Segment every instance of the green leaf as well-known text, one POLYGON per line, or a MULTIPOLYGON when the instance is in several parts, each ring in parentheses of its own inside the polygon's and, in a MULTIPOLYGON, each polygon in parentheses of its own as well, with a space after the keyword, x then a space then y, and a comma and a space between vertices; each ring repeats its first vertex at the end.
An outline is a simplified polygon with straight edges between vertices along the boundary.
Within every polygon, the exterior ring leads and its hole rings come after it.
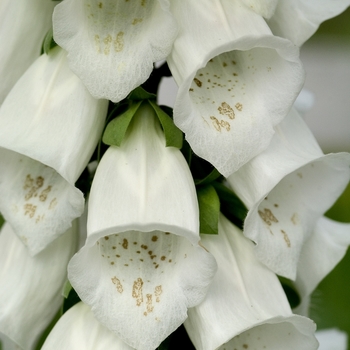
POLYGON ((140 86, 139 86, 131 92, 127 98, 127 99, 135 101, 147 100, 152 99, 150 100, 154 100, 156 99, 156 95, 149 93, 140 86))
POLYGON ((245 206, 242 202, 236 195, 236 194, 227 187, 221 183, 216 181, 211 183, 211 184, 215 189, 220 200, 220 204, 221 212, 233 223, 238 227, 242 229, 243 227, 243 223, 248 212, 245 206))
POLYGON ((205 185, 210 183, 214 181, 220 177, 221 175, 217 169, 216 168, 212 168, 214 169, 204 178, 199 180, 195 180, 195 184, 198 185, 205 185))
POLYGON ((42 47, 41 54, 46 53, 44 54, 48 54, 50 50, 56 46, 57 46, 57 43, 54 41, 53 36, 53 29, 51 26, 51 28, 47 33, 44 39, 42 47))
POLYGON ((65 284, 62 292, 62 296, 66 299, 67 299, 69 294, 72 289, 72 286, 69 280, 67 280, 65 284))
POLYGON ((202 186, 197 189, 197 194, 199 206, 200 216, 200 234, 218 234, 218 225, 220 210, 220 203, 219 198, 216 191, 212 185, 208 185, 206 186, 202 186))
POLYGON ((1 214, 0 212, 0 230, 2 226, 5 222, 4 218, 3 217, 1 214))
POLYGON ((107 126, 103 135, 102 140, 104 144, 111 145, 120 146, 122 141, 123 140, 129 125, 133 117, 142 103, 142 101, 138 101, 140 102, 132 103, 130 106, 125 112, 111 121, 107 126))
POLYGON ((279 276, 278 277, 286 295, 291 308, 293 309, 299 305, 301 301, 299 294, 294 285, 292 281, 286 278, 279 276))
POLYGON ((166 141, 166 147, 175 147, 179 149, 181 149, 183 141, 183 135, 180 129, 178 129, 176 125, 174 123, 171 117, 160 108, 157 104, 150 100, 148 100, 149 104, 152 106, 158 117, 163 129, 165 135, 166 141))

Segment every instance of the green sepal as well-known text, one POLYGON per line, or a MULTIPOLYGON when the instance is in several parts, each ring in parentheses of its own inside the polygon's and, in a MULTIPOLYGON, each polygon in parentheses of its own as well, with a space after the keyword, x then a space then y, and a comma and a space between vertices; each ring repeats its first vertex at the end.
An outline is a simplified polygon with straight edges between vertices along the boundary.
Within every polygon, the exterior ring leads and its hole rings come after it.
POLYGON ((183 139, 183 135, 181 130, 175 125, 171 117, 160 107, 154 102, 148 99, 148 103, 151 105, 155 112, 162 126, 166 141, 166 147, 174 147, 180 149, 182 148, 183 139))
POLYGON ((216 181, 211 183, 215 189, 220 200, 221 208, 221 212, 234 224, 239 228, 243 229, 243 224, 246 217, 248 211, 245 206, 242 202, 236 195, 236 194, 223 184, 216 181))
POLYGON ((212 185, 208 185, 204 186, 197 187, 197 194, 199 206, 200 220, 200 234, 218 234, 218 226, 220 210, 220 201, 216 191, 212 185))
POLYGON ((5 222, 5 221, 2 215, 1 214, 0 212, 0 230, 1 228, 5 222))
POLYGON ((46 53, 44 54, 48 54, 51 49, 57 46, 57 43, 54 41, 53 36, 53 29, 51 26, 51 28, 47 33, 44 39, 42 47, 41 54, 46 53))
POLYGON ((202 179, 198 180, 195 180, 195 185, 206 185, 214 181, 220 177, 221 175, 217 169, 215 168, 213 168, 213 169, 207 176, 202 179))
POLYGON ((67 299, 69 294, 72 289, 72 286, 69 280, 67 280, 63 288, 62 292, 62 296, 66 299, 67 299))
POLYGON ((111 121, 107 126, 104 132, 102 139, 103 143, 104 143, 110 146, 114 145, 120 147, 121 143, 124 138, 129 125, 133 117, 142 103, 142 101, 138 101, 140 102, 135 102, 131 104, 127 110, 116 118, 111 121))
POLYGON ((157 95, 148 92, 140 86, 135 89, 128 95, 127 99, 134 101, 151 100, 156 100, 157 95))
POLYGON ((278 276, 278 277, 283 288, 291 308, 293 309, 299 305, 301 301, 300 295, 299 294, 295 287, 294 283, 290 280, 284 277, 278 276))

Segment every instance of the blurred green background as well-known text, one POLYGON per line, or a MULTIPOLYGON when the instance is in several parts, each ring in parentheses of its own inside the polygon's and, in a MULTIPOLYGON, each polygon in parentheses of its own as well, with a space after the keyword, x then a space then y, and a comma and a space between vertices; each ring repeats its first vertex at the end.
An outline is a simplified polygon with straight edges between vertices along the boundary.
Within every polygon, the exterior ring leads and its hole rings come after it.
MULTIPOLYGON (((310 317, 315 320, 319 329, 336 327, 347 332, 348 336, 348 347, 350 350, 350 251, 348 250, 347 254, 334 270, 322 281, 312 296, 310 311, 310 317)), ((350 45, 350 8, 337 17, 327 21, 322 24, 316 34, 310 40, 316 40, 323 36, 333 36, 341 39, 344 45, 350 45)), ((343 194, 331 209, 326 214, 329 218, 343 222, 350 223, 350 184, 343 194)), ((349 134, 349 142, 350 140, 350 130, 348 130, 349 134)), ((350 90, 346 94, 350 96, 350 90)), ((333 150, 325 150, 329 152, 333 150)), ((350 117, 350 110, 348 116, 350 117)))

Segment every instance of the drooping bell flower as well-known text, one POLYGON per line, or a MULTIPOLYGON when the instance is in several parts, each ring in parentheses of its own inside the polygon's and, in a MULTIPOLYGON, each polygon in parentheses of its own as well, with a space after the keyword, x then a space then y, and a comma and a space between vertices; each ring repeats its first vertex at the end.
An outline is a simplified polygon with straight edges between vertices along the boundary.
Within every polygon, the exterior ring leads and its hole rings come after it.
POLYGON ((200 303, 205 295, 216 269, 215 259, 199 245, 199 219, 197 198, 192 177, 187 164, 180 151, 174 147, 165 147, 165 138, 153 109, 145 102, 137 111, 129 127, 120 147, 112 146, 107 150, 98 166, 93 182, 89 199, 87 241, 85 245, 72 259, 68 268, 69 279, 82 300, 91 307, 96 319, 130 346, 142 350, 155 349, 163 340, 183 323, 187 316, 187 309, 200 303))
POLYGON ((57 47, 37 59, 16 84, 7 97, 0 109, 0 211, 33 255, 39 252, 70 227, 72 220, 82 214, 84 207, 83 194, 74 185, 90 158, 103 129, 108 105, 108 101, 94 99, 81 82, 69 69, 66 57, 66 51, 57 47))
POLYGON ((267 22, 269 26, 274 34, 291 40, 295 45, 300 46, 314 34, 322 22, 338 15, 346 9, 350 4, 350 0, 279 0, 274 13, 270 19, 267 22))
POLYGON ((50 333, 42 347, 41 350, 107 350, 134 350, 129 346, 123 342, 113 333, 99 323, 94 317, 90 307, 82 302, 79 302, 70 309, 63 315, 50 333))
POLYGON ((348 184, 350 176, 350 154, 342 153, 324 155, 318 145, 311 132, 298 114, 293 109, 285 120, 276 129, 276 133, 268 149, 256 157, 228 178, 230 185, 245 204, 249 210, 244 225, 244 235, 256 243, 255 251, 259 259, 277 274, 295 280, 301 252, 305 243, 312 235, 318 222, 326 211, 330 208, 348 184))
POLYGON ((257 259, 254 253, 254 244, 243 236, 242 232, 223 216, 221 215, 219 221, 219 235, 202 235, 202 244, 217 258, 218 270, 203 302, 199 305, 189 310, 189 316, 184 325, 194 345, 197 350, 231 349, 308 350, 317 349, 318 344, 314 334, 316 328, 314 323, 308 318, 293 314, 277 276, 257 259))
POLYGON ((16 1, 8 0, 2 0, 0 4, 0 39, 1 43, 0 60, 0 105, 16 82, 26 70, 40 55, 41 46, 46 33, 51 26, 53 9, 56 4, 54 1, 38 0, 20 0, 16 1))
POLYGON ((106 98, 114 102, 118 102, 127 96, 129 92, 144 82, 149 76, 153 68, 153 63, 166 58, 171 50, 172 44, 177 32, 176 22, 169 11, 169 0, 116 1, 112 0, 65 0, 56 7, 53 15, 54 37, 58 44, 68 51, 68 58, 70 67, 84 83, 92 95, 98 98, 106 98))
POLYGON ((67 277, 67 264, 77 249, 78 233, 76 224, 44 250, 34 257, 30 256, 27 249, 21 242, 8 223, 4 223, 0 235, 0 333, 4 334, 18 344, 21 348, 30 350, 35 348, 35 344, 48 326, 58 311, 63 301, 62 290, 67 277))
POLYGON ((286 115, 302 87, 304 76, 297 47, 288 40, 274 36, 263 18, 250 8, 238 1, 227 0, 214 2, 210 0, 199 1, 191 0, 180 0, 171 2, 171 9, 179 25, 179 33, 167 61, 174 78, 179 88, 174 107, 174 122, 185 134, 187 140, 196 154, 212 164, 226 177, 268 147, 274 132, 274 128, 286 115))

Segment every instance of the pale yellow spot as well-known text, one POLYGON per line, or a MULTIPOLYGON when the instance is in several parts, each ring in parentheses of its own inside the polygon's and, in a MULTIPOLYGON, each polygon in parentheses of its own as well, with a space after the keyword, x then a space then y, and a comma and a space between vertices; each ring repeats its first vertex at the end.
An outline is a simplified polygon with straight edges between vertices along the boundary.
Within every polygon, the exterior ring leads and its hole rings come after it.
POLYGON ((137 306, 140 306, 143 301, 143 280, 140 278, 139 278, 133 283, 132 296, 132 297, 136 299, 136 302, 137 306))
POLYGON ((121 294, 123 291, 123 287, 119 279, 114 276, 115 277, 111 278, 113 284, 117 286, 116 287, 117 291, 121 294))
POLYGON ((265 208, 264 211, 260 211, 260 209, 258 212, 263 221, 268 225, 271 226, 272 222, 273 222, 277 223, 278 221, 276 217, 275 217, 270 209, 265 208))
POLYGON ((124 32, 120 31, 116 36, 116 37, 113 43, 114 44, 114 48, 116 52, 121 52, 123 50, 124 46, 124 32))

